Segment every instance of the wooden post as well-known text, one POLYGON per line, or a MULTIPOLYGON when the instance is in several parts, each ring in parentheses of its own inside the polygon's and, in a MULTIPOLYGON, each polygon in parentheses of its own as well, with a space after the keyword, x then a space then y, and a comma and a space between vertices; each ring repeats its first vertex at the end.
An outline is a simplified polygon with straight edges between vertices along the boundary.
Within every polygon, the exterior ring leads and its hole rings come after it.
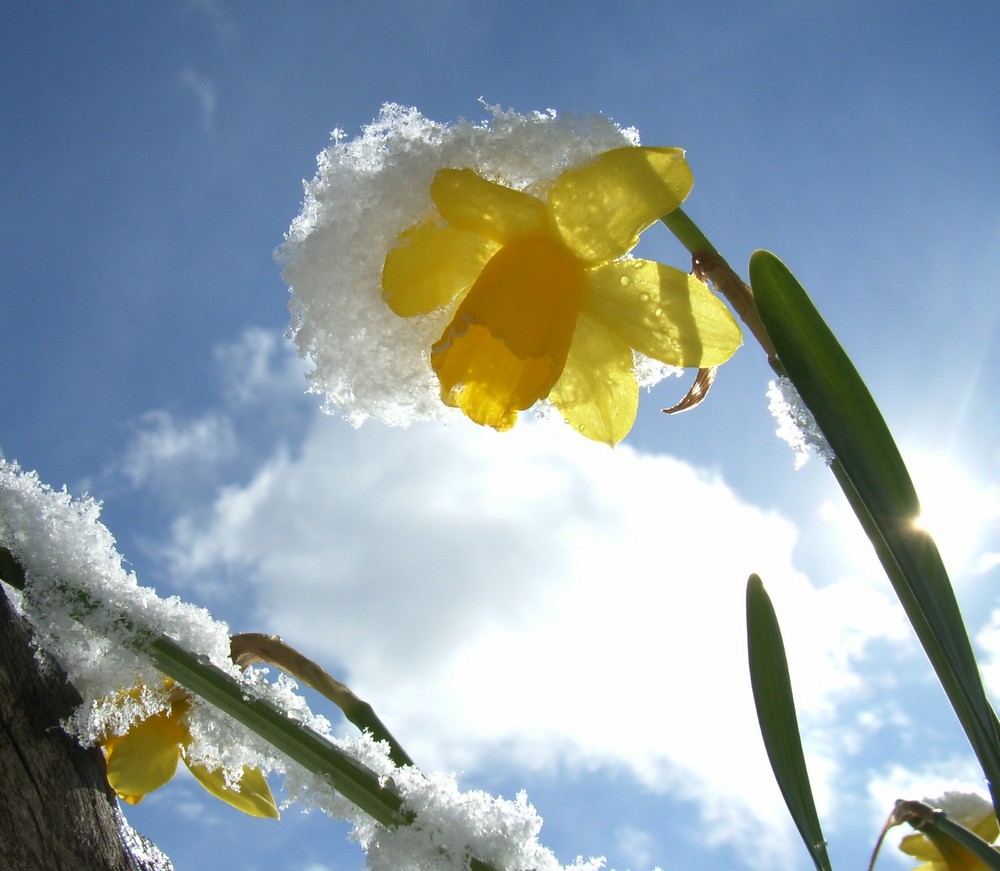
POLYGON ((106 779, 103 754, 98 747, 84 748, 59 726, 80 702, 80 697, 55 662, 36 657, 25 622, 14 611, 0 583, 0 866, 7 871, 167 871, 172 867, 159 851, 127 827, 121 827, 117 800, 106 779))

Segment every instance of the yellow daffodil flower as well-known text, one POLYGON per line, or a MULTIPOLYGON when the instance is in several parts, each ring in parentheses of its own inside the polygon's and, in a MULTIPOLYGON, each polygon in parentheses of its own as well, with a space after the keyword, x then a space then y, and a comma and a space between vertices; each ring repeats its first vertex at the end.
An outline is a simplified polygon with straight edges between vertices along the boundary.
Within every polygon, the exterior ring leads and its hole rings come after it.
MULTIPOLYGON (((915 833, 904 837, 899 848, 906 854, 924 862, 912 871, 989 871, 989 867, 948 836, 915 833)), ((993 843, 1000 834, 997 818, 991 805, 984 800, 970 801, 979 797, 962 794, 950 794, 962 800, 956 807, 942 807, 951 818, 989 843, 993 843)), ((948 804, 939 800, 935 805, 948 804)))
MULTIPOLYGON (((230 788, 221 769, 212 771, 189 760, 186 752, 192 737, 185 721, 191 700, 186 692, 167 680, 169 709, 148 717, 133 725, 124 735, 107 737, 102 743, 106 759, 108 781, 120 798, 129 804, 137 804, 147 795, 172 779, 182 758, 193 775, 211 794, 247 814, 255 817, 278 818, 279 813, 267 782, 260 771, 244 766, 237 790, 230 788)), ((138 691, 133 689, 128 695, 136 695, 138 691)))
POLYGON ((444 307, 455 314, 431 350, 431 365, 439 380, 442 401, 461 410, 473 421, 503 431, 513 427, 518 413, 547 398, 571 425, 589 438, 614 445, 629 432, 637 413, 639 388, 634 373, 634 351, 671 366, 706 368, 725 362, 741 343, 740 329, 722 302, 701 282, 686 273, 653 261, 626 258, 643 230, 685 200, 693 181, 681 149, 638 147, 615 148, 557 176, 543 199, 488 180, 470 169, 440 169, 435 176, 430 191, 437 213, 405 231, 384 261, 382 296, 394 313, 408 319, 444 307))

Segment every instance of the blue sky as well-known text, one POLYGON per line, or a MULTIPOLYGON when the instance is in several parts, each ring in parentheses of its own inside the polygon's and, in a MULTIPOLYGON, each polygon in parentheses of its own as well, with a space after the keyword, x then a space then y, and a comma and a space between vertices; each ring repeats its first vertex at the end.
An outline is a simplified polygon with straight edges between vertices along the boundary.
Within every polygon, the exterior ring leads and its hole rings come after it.
MULTIPOLYGON (((236 630, 277 632, 336 671, 369 698, 418 762, 463 771, 463 783, 511 796, 524 787, 546 821, 541 840, 563 859, 603 853, 613 868, 806 867, 769 780, 747 699, 741 620, 746 575, 761 572, 785 624, 813 772, 836 867, 859 867, 894 797, 920 797, 943 778, 975 779, 968 753, 829 474, 815 460, 798 472, 767 411, 768 367, 749 344, 723 369, 708 402, 691 414, 663 418, 684 387, 669 379, 644 398, 636 429, 616 451, 567 442, 527 422, 505 438, 459 426, 361 427, 322 414, 285 339, 288 293, 273 258, 335 126, 355 136, 387 100, 414 106, 436 121, 486 118, 479 99, 515 109, 604 114, 640 131, 644 143, 685 147, 697 182, 686 209, 739 271, 755 248, 771 248, 796 272, 859 367, 909 458, 925 500, 945 517, 941 538, 995 698, 1000 686, 995 554, 999 552, 1000 184, 996 3, 796 2, 725 3, 223 2, 63 4, 43 1, 10 6, 0 38, 4 260, 0 449, 53 485, 92 492, 141 581, 206 606, 236 630), (630 724, 621 723, 620 698, 635 709, 630 724)), ((214 867, 340 871, 362 863, 341 825, 291 809, 278 824, 241 819, 181 777, 128 814, 183 869, 214 867)), ((682 249, 656 227, 643 240, 646 255, 685 267, 682 249)))

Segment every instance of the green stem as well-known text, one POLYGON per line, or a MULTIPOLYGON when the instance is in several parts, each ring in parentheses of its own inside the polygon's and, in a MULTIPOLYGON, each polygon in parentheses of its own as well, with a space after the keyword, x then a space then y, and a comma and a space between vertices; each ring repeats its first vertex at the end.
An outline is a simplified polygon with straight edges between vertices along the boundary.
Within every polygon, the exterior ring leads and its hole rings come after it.
POLYGON ((381 785, 377 775, 308 727, 293 721, 267 700, 248 694, 248 688, 214 665, 193 655, 168 637, 161 635, 150 640, 147 647, 148 655, 156 668, 246 726, 277 749, 312 772, 326 778, 332 787, 382 825, 391 828, 411 822, 413 818, 404 812, 402 799, 392 787, 381 785))
MULTIPOLYGON (((315 731, 290 719, 269 701, 251 694, 248 687, 202 657, 195 656, 167 636, 137 626, 122 613, 116 621, 131 638, 130 646, 136 653, 146 656, 157 669, 245 725, 277 749, 312 772, 327 779, 332 787, 381 824, 389 828, 412 822, 412 817, 403 811, 403 798, 390 786, 383 786, 378 776, 315 731)), ((6 548, 0 546, 0 579, 21 590, 25 589, 25 572, 17 558, 6 548)), ((85 621, 87 615, 102 606, 90 594, 65 584, 61 591, 73 605, 75 618, 85 621)))
POLYGON ((777 358, 773 345, 760 319, 750 288, 729 265, 703 233, 682 209, 678 208, 660 218, 662 222, 688 250, 692 254, 693 274, 702 281, 711 282, 717 292, 723 295, 763 348, 773 367, 777 358))
POLYGON ((340 708, 347 719, 361 730, 369 732, 376 741, 384 741, 388 744, 390 758, 398 767, 413 766, 414 762, 377 715, 370 704, 357 696, 350 688, 330 675, 316 663, 309 659, 277 637, 260 633, 240 633, 231 637, 231 655, 235 663, 242 668, 258 662, 263 662, 277 667, 289 674, 299 682, 317 691, 340 708))
POLYGON ((718 254, 717 250, 697 226, 681 208, 677 208, 661 217, 661 221, 693 256, 701 252, 709 252, 718 254))

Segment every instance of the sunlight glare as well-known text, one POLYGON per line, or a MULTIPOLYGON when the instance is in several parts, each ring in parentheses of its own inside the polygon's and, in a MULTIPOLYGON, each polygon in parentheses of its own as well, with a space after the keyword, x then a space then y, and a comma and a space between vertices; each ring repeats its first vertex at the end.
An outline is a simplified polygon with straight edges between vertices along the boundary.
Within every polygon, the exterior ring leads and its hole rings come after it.
POLYGON ((983 550, 997 545, 998 521, 1000 517, 1000 491, 994 483, 978 481, 946 455, 919 451, 907 456, 907 463, 921 503, 921 513, 915 520, 916 525, 933 536, 950 571, 958 574, 982 571, 989 567, 991 555, 983 550))

